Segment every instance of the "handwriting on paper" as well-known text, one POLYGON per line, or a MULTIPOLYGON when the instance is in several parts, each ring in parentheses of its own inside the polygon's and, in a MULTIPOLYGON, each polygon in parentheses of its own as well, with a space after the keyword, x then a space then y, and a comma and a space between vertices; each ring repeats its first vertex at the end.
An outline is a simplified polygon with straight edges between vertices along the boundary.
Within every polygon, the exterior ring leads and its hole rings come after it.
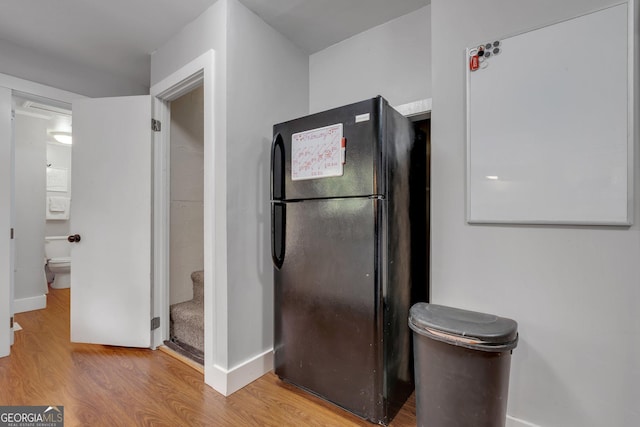
POLYGON ((292 180, 301 180, 322 178, 327 177, 342 176, 343 172, 342 152, 341 145, 343 134, 343 125, 340 123, 324 127, 297 133, 292 135, 291 165, 292 175, 292 180))

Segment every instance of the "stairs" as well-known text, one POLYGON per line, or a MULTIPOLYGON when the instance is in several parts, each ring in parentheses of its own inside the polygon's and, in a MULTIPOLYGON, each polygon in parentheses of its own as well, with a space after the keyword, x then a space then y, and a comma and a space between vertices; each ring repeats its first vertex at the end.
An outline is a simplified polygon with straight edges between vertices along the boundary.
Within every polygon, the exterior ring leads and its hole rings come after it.
POLYGON ((204 271, 194 271, 191 275, 193 286, 193 300, 171 305, 170 310, 170 334, 171 340, 167 345, 175 350, 179 352, 184 353, 189 357, 203 364, 204 348, 204 271))

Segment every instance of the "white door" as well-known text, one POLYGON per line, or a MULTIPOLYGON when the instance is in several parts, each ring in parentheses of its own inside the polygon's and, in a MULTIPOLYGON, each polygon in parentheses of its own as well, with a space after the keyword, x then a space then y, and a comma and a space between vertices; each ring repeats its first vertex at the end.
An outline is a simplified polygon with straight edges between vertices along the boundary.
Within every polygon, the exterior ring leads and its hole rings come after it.
POLYGON ((10 346, 12 339, 12 331, 10 327, 10 319, 12 315, 12 302, 13 298, 12 289, 13 265, 11 261, 13 256, 11 235, 12 219, 11 210, 13 205, 12 198, 12 191, 13 169, 11 102, 12 93, 10 89, 0 87, 0 357, 8 356, 10 352, 10 346))
POLYGON ((151 261, 152 157, 151 96, 136 96, 81 100, 73 102, 72 196, 70 216, 71 235, 79 235, 81 239, 71 245, 71 341, 77 342, 136 347, 149 347, 151 343, 151 261))

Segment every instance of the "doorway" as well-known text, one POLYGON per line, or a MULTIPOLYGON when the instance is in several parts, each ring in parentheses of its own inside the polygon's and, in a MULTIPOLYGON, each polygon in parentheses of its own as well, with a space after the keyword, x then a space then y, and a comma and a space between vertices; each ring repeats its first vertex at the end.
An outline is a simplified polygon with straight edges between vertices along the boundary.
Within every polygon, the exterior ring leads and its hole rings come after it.
POLYGON ((431 158, 431 123, 432 99, 424 99, 393 107, 412 122, 415 138, 414 150, 420 150, 415 153, 414 158, 422 157, 425 161, 419 160, 420 168, 415 164, 411 164, 411 173, 412 187, 420 189, 412 197, 412 202, 414 197, 419 205, 410 221, 416 226, 412 230, 411 250, 419 253, 423 253, 425 258, 424 266, 415 266, 412 276, 426 285, 413 287, 412 302, 430 302, 430 286, 431 273, 430 254, 431 245, 430 238, 430 192, 431 158))
MULTIPOLYGON (((14 156, 15 224, 14 306, 17 313, 45 308, 49 282, 53 282, 53 274, 47 270, 46 236, 61 236, 58 240, 63 241, 69 233, 69 221, 71 194, 71 131, 72 121, 71 110, 15 94, 12 101, 14 114, 14 136, 15 152, 14 156)), ((64 244, 55 243, 64 250, 64 244)))
MULTIPOLYGON (((215 194, 221 191, 213 185, 215 177, 223 176, 224 168, 213 170, 214 158, 225 159, 214 152, 213 99, 214 73, 214 51, 208 51, 151 88, 152 107, 156 117, 163 121, 164 127, 169 128, 167 109, 169 102, 198 86, 204 85, 204 151, 205 165, 204 236, 205 270, 212 272, 205 281, 205 287, 210 289, 205 301, 205 316, 213 317, 211 312, 216 300, 213 289, 217 276, 225 277, 223 268, 212 268, 217 262, 216 252, 224 255, 222 248, 216 249, 214 245, 215 237, 224 227, 225 222, 224 197, 218 199, 215 194)), ((154 182, 150 187, 154 196, 152 203, 153 221, 150 227, 138 227, 134 234, 150 229, 154 236, 153 240, 137 239, 152 242, 153 248, 150 262, 139 262, 139 264, 151 265, 151 286, 152 306, 150 310, 141 309, 136 304, 137 312, 151 313, 154 317, 151 322, 151 348, 157 348, 168 336, 169 328, 168 243, 169 231, 168 214, 169 206, 167 193, 169 186, 163 177, 166 173, 165 160, 168 154, 168 131, 155 134, 155 143, 151 154, 155 171, 151 175, 154 182)), ((0 132, 7 141, 12 141, 13 120, 11 116, 12 93, 31 99, 69 108, 72 102, 85 101, 83 96, 51 88, 34 85, 29 82, 18 80, 14 89, 0 90, 0 109, 3 113, 0 122, 0 132)), ((12 263, 14 240, 7 235, 1 242, 0 251, 3 255, 2 270, 8 276, 0 288, 10 296, 0 306, 0 314, 9 316, 15 310, 8 304, 13 302, 13 271, 12 263)), ((3 165, 0 193, 7 199, 13 199, 13 160, 12 144, 0 147, 1 158, 6 161, 3 165)), ((213 358, 217 341, 214 334, 217 319, 210 317, 204 342, 208 349, 205 369, 214 367, 213 358)), ((0 209, 0 221, 8 228, 13 228, 13 203, 0 209)), ((9 328, 5 328, 0 335, 0 355, 9 355, 9 328)), ((108 169, 105 158, 90 162, 80 162, 89 167, 108 169)), ((122 135, 115 134, 101 146, 110 146, 112 141, 123 140, 122 135)), ((223 378, 210 374, 205 374, 205 381, 209 384, 223 378)), ((112 102, 125 102, 125 98, 141 98, 135 97, 108 98, 112 102)), ((127 160, 129 156, 121 155, 114 163, 127 160)), ((137 122, 147 124, 151 119, 143 118, 137 122)), ((127 119, 135 115, 127 108, 127 119)), ((129 206, 120 199, 118 207, 129 206)), ((227 310, 216 310, 221 317, 227 310)), ((113 127, 114 132, 121 130, 122 126, 113 127)), ((74 182, 74 194, 79 187, 74 182)), ((147 161, 137 163, 146 167, 147 161)), ((144 251, 134 251, 137 256, 144 251)), ((131 103, 143 102, 131 99, 131 103)), ((128 151, 120 148, 121 154, 128 151)), ((103 115, 102 123, 107 122, 103 115)), ((141 179, 144 174, 139 173, 141 179)))
POLYGON ((204 364, 204 89, 200 86, 170 102, 169 171, 170 200, 169 215, 169 282, 170 326, 169 339, 164 343, 171 349, 202 365, 204 364))
MULTIPOLYGON (((215 52, 210 49, 150 88, 150 93, 158 101, 154 105, 154 116, 170 126, 170 103, 197 87, 203 86, 204 148, 204 234, 204 319, 205 323, 204 340, 204 367, 205 383, 224 394, 229 394, 228 373, 220 370, 216 363, 216 355, 225 353, 226 345, 224 332, 217 328, 225 324, 218 319, 225 319, 227 312, 226 301, 218 296, 226 290, 226 193, 224 185, 226 170, 224 144, 215 144, 216 139, 224 140, 224 132, 213 123, 217 116, 214 111, 215 99, 215 52)), ((153 348, 169 338, 169 303, 170 297, 169 282, 170 216, 169 167, 170 132, 165 131, 160 133, 154 152, 154 211, 153 278, 154 312, 161 314, 160 327, 153 332, 153 348)))

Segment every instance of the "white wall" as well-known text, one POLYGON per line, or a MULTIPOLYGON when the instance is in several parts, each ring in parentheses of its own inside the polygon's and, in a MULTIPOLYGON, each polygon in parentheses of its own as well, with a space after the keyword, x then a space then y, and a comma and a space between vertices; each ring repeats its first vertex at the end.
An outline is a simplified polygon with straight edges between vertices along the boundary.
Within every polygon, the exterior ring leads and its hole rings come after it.
POLYGON ((432 302, 512 317, 519 322, 520 342, 513 354, 508 412, 511 426, 525 426, 518 419, 541 426, 636 426, 640 415, 640 341, 637 336, 640 325, 637 307, 640 296, 640 173, 637 142, 635 164, 635 225, 629 228, 549 226, 506 226, 466 225, 465 220, 465 157, 464 48, 484 40, 498 38, 578 15, 615 3, 611 0, 588 0, 544 1, 510 0, 464 1, 432 0, 433 76, 431 221, 432 245, 432 302))
POLYGON ((141 85, 128 79, 82 65, 74 63, 52 56, 29 50, 4 40, 0 40, 0 73, 6 74, 35 82, 92 97, 102 97, 147 94, 150 87, 141 85))
POLYGON ((215 50, 214 151, 213 171, 216 198, 214 202, 215 220, 215 254, 213 301, 214 332, 205 331, 205 380, 226 395, 272 368, 268 364, 273 342, 272 270, 270 262, 268 212, 268 164, 272 124, 306 114, 308 110, 308 56, 235 0, 219 0, 151 56, 151 84, 155 85, 210 49, 215 50), (216 342, 208 348, 209 337, 216 342))
POLYGON ((391 105, 399 105, 431 97, 431 34, 430 30, 431 6, 429 5, 413 12, 361 33, 310 56, 310 113, 317 112, 381 95, 387 99, 391 105))
POLYGON ((226 0, 219 0, 192 22, 186 26, 163 46, 151 54, 151 67, 150 82, 152 86, 173 73, 187 63, 211 49, 216 51, 216 85, 220 84, 218 95, 224 95, 226 88, 226 65, 227 11, 226 0))
POLYGON ((15 295, 17 311, 21 311, 20 300, 41 297, 48 291, 44 275, 44 247, 45 225, 46 156, 47 120, 24 115, 17 113, 15 119, 15 212, 16 216, 15 231, 16 254, 15 261, 15 295))
MULTIPOLYGON (((66 197, 71 198, 71 158, 72 146, 53 143, 47 143, 46 148, 47 164, 54 168, 60 168, 67 169, 68 173, 68 192, 46 192, 46 197, 66 197)), ((58 236, 72 234, 69 225, 70 220, 46 220, 45 227, 45 236, 58 236)))
POLYGON ((170 304, 191 300, 193 296, 193 284, 190 276, 193 271, 202 270, 204 265, 203 189, 204 181, 204 112, 203 87, 201 86, 171 102, 170 171, 171 182, 170 203, 170 304))
POLYGON ((273 271, 270 248, 270 212, 269 208, 270 188, 269 179, 272 126, 277 123, 306 115, 308 103, 308 55, 265 23, 236 0, 229 0, 228 66, 228 108, 227 175, 229 311, 229 365, 234 366, 273 347, 273 271))

